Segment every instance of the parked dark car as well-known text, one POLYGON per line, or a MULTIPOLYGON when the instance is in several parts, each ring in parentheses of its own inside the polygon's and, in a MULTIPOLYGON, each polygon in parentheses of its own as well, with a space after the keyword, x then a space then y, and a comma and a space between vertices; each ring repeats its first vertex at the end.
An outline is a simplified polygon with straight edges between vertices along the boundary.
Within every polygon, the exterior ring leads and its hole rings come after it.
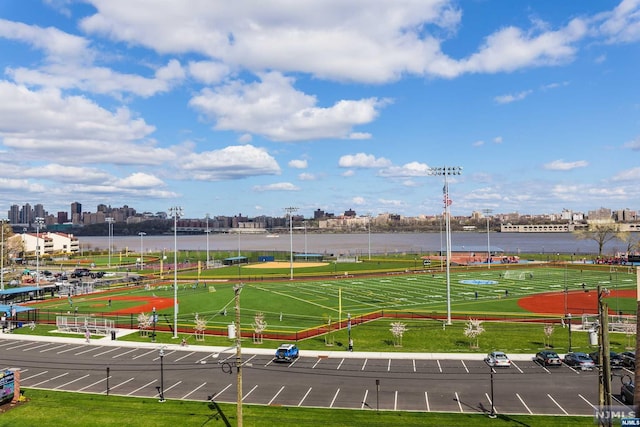
POLYGON ((557 353, 553 351, 549 350, 542 350, 537 353, 534 360, 538 363, 545 367, 550 366, 561 366, 562 361, 557 353))
POLYGON ((634 393, 635 389, 634 385, 631 381, 630 383, 624 384, 621 387, 620 398, 621 402, 628 405, 632 405, 634 402, 634 393))
POLYGON ((91 273, 89 269, 85 268, 76 268, 71 274, 71 278, 76 278, 87 277, 91 275, 91 273))
POLYGON ((635 351, 627 351, 620 353, 620 355, 622 362, 622 366, 632 369, 635 369, 635 351))
POLYGON ((573 367, 577 367, 583 370, 592 369, 595 367, 595 363, 586 353, 580 352, 574 352, 565 354, 564 363, 573 367))
MULTIPOLYGON (((613 351, 610 351, 610 364, 611 368, 622 368, 622 357, 617 353, 613 351)), ((589 355, 592 359, 596 365, 600 365, 599 358, 599 353, 600 352, 596 351, 589 354, 589 355)))

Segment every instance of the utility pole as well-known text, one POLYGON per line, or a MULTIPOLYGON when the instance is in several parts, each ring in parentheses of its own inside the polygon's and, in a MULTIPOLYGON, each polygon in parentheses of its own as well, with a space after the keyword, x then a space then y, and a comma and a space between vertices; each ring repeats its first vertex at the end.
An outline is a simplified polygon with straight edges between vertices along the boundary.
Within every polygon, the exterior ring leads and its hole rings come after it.
MULTIPOLYGON (((611 373, 608 328, 608 305, 602 300, 609 292, 606 288, 602 290, 598 284, 598 302, 600 331, 599 336, 600 341, 599 350, 600 373, 599 378, 599 408, 601 413, 607 414, 611 406, 611 373)), ((612 417, 610 415, 599 419, 599 425, 608 426, 612 426, 612 417)))
MULTIPOLYGON (((636 267, 637 293, 637 303, 636 326, 636 331, 640 331, 640 267, 636 267)), ((636 414, 640 414, 640 387, 634 387, 634 408, 636 414)), ((636 369, 634 375, 634 384, 640 384, 640 370, 636 369)), ((639 354, 640 350, 640 334, 636 333, 636 354, 639 354)))
POLYGON ((243 420, 242 401, 243 397, 242 386, 242 367, 241 344, 240 314, 240 294, 243 284, 234 285, 235 301, 235 318, 236 340, 236 357, 237 379, 237 427, 243 427, 243 420))

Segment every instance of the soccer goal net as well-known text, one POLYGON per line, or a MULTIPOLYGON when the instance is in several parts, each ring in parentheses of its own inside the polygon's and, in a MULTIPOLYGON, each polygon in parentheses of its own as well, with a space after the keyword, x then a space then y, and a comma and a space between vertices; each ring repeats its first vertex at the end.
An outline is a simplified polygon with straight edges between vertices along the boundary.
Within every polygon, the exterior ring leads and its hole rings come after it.
POLYGON ((527 271, 515 271, 509 270, 504 273, 503 277, 506 279, 517 280, 524 280, 530 277, 531 277, 531 273, 527 271))

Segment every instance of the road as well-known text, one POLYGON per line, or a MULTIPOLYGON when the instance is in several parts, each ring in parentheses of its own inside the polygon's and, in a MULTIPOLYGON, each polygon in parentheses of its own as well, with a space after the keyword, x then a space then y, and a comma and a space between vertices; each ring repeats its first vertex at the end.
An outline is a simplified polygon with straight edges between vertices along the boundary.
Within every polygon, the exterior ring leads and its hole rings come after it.
MULTIPOLYGON (((490 411, 491 405, 491 370, 482 360, 439 358, 435 355, 395 355, 391 358, 369 353, 331 353, 330 358, 318 353, 301 353, 301 357, 291 364, 272 362, 270 349, 249 354, 249 348, 243 356, 243 402, 248 404, 376 410, 437 411, 469 413, 490 411)), ((104 340, 87 343, 77 339, 52 341, 5 335, 0 340, 0 368, 20 368, 22 387, 155 398, 205 401, 212 398, 219 402, 235 403, 237 398, 236 386, 235 351, 218 354, 210 348, 167 346, 160 357, 160 346, 104 340)), ((530 360, 516 360, 510 368, 495 369, 493 376, 493 398, 495 412, 506 414, 592 415, 597 401, 598 382, 597 371, 578 371, 563 365, 558 368, 544 368, 530 360)), ((613 378, 614 391, 619 392, 618 379, 613 378)))

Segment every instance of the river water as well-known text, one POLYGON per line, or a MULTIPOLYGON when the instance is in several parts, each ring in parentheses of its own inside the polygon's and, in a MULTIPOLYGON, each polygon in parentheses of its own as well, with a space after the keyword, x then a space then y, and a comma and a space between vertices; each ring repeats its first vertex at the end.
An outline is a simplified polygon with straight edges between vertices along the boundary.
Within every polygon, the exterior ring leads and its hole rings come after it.
MULTIPOLYGON (((245 251, 289 251, 293 242, 293 251, 299 253, 307 253, 355 255, 405 253, 430 253, 437 252, 446 247, 444 233, 380 233, 340 234, 294 233, 291 239, 289 234, 281 234, 277 237, 268 237, 264 234, 215 234, 211 233, 207 241, 207 235, 177 235, 177 250, 197 250, 224 251, 240 252, 245 251)), ((532 253, 547 254, 551 257, 557 253, 582 255, 598 253, 598 244, 593 240, 579 240, 573 233, 492 233, 472 232, 454 232, 451 238, 452 251, 486 252, 489 242, 492 252, 502 251, 506 254, 515 255, 522 253, 532 253)), ((121 236, 113 235, 113 247, 115 251, 127 249, 138 252, 142 246, 145 252, 173 251, 174 246, 174 235, 146 236, 121 236)), ((108 238, 101 236, 80 236, 79 240, 82 249, 108 249, 108 238)), ((606 244, 603 254, 609 255, 626 250, 626 244, 615 239, 606 244)))

